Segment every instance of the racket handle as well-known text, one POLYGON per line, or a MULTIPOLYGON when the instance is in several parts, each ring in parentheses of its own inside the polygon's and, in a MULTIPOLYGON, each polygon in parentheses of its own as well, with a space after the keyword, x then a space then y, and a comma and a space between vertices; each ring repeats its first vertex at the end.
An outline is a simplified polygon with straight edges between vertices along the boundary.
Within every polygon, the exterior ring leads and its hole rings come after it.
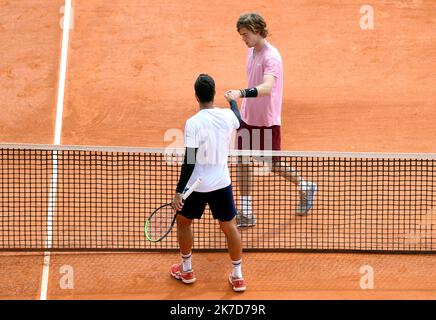
POLYGON ((190 188, 183 194, 182 199, 185 200, 191 195, 191 193, 195 191, 201 183, 202 182, 200 178, 198 178, 190 188))

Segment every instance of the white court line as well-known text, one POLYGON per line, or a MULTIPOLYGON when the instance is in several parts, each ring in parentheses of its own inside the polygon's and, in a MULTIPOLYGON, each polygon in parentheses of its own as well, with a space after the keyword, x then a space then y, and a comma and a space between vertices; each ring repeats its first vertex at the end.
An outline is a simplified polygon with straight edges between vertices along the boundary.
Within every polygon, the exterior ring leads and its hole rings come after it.
MULTIPOLYGON (((61 143, 62 122, 65 90, 66 74, 68 53, 70 25, 71 21, 71 0, 65 0, 65 8, 63 28, 62 45, 61 57, 58 88, 56 121, 55 130, 54 145, 60 145, 61 143)), ((52 244, 53 213, 54 215, 57 187, 58 163, 58 151, 53 151, 52 162, 52 177, 50 187, 49 200, 47 214, 47 232, 45 248, 49 250, 44 253, 44 260, 41 284, 40 300, 46 300, 47 298, 50 263, 50 251, 52 244)))

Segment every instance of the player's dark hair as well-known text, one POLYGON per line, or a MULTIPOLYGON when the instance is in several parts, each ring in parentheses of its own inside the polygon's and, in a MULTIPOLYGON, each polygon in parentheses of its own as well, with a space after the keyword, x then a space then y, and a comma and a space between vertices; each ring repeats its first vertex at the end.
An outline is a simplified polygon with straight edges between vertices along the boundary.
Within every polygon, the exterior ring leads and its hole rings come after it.
POLYGON ((246 13, 241 15, 238 20, 237 23, 237 31, 239 32, 241 28, 245 28, 255 33, 260 33, 260 34, 263 38, 267 37, 269 33, 266 27, 267 27, 266 23, 263 17, 257 13, 251 12, 250 13, 246 13))
POLYGON ((195 83, 195 92, 200 102, 205 103, 213 101, 215 96, 215 84, 214 79, 210 76, 206 74, 200 74, 197 79, 195 83))

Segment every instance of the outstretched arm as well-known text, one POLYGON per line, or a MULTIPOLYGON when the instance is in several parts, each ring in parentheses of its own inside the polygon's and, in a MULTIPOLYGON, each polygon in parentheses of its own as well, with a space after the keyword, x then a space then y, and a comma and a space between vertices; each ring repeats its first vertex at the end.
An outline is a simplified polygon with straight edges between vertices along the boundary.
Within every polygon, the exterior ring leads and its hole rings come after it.
POLYGON ((229 102, 230 108, 232 110, 239 122, 240 124, 241 122, 241 117, 240 112, 238 108, 237 102, 234 99, 233 100, 227 92, 225 95, 226 100, 229 102))
POLYGON ((234 100, 232 100, 229 102, 230 106, 231 110, 232 110, 239 122, 240 124, 241 120, 241 116, 237 105, 237 102, 234 100))
POLYGON ((226 93, 227 94, 228 94, 231 99, 236 100, 240 98, 252 98, 265 96, 269 96, 274 86, 275 79, 273 75, 267 74, 265 74, 263 78, 263 82, 259 85, 255 87, 251 88, 236 90, 231 90, 226 93))

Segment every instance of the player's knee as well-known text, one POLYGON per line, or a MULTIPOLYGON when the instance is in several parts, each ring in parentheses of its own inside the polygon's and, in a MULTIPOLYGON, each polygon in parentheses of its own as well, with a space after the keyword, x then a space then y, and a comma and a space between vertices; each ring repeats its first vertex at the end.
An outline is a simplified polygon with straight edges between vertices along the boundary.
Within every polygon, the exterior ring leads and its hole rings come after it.
POLYGON ((236 227, 236 226, 233 220, 229 221, 220 221, 220 227, 222 231, 226 234, 230 234, 236 227))
POLYGON ((225 234, 229 232, 229 228, 227 223, 222 221, 219 222, 220 228, 225 234))

